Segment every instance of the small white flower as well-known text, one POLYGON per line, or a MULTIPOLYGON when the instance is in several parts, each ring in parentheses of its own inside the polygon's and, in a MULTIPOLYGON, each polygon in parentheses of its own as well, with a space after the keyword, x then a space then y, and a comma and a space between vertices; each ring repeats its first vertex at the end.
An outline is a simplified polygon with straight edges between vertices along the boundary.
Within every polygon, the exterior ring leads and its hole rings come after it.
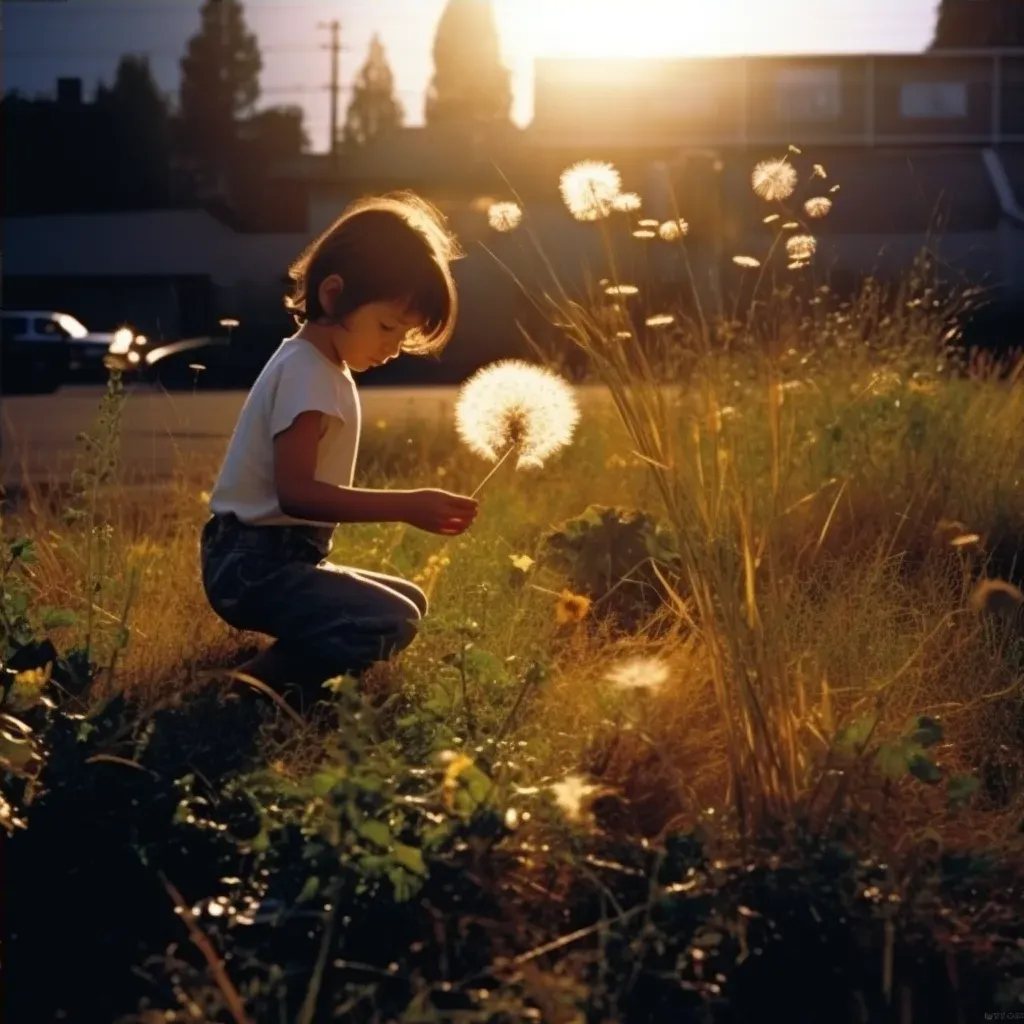
POLYGON ((657 658, 639 656, 624 661, 607 673, 604 678, 613 683, 618 690, 657 690, 667 682, 669 675, 669 666, 657 658))

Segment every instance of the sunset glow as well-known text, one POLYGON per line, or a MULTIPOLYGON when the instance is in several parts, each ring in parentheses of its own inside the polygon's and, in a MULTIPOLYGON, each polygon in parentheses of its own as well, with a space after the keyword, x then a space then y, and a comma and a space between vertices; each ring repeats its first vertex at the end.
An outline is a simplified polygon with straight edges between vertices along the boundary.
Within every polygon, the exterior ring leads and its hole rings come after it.
POLYGON ((809 14, 813 6, 804 0, 787 0, 760 10, 748 0, 718 0, 714 3, 685 3, 673 6, 661 0, 632 0, 627 5, 618 0, 547 0, 543 3, 524 3, 520 0, 497 0, 496 5, 506 51, 513 61, 536 56, 619 57, 656 57, 803 49, 816 33, 811 19, 801 20, 801 14, 809 14))

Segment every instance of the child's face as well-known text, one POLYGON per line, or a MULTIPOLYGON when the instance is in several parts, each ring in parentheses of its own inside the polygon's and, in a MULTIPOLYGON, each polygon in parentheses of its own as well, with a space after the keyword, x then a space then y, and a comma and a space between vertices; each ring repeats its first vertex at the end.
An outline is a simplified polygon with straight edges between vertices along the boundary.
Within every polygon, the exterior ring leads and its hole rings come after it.
POLYGON ((409 313, 403 302, 378 301, 366 304, 355 309, 340 327, 335 338, 335 347, 338 354, 353 371, 360 372, 393 359, 399 354, 403 342, 409 333, 422 325, 422 320, 417 315, 409 313))

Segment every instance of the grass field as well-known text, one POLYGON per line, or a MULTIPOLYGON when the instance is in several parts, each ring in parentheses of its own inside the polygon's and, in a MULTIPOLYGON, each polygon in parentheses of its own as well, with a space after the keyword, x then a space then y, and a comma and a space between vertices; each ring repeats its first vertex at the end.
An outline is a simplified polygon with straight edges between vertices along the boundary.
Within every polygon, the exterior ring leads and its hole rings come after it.
MULTIPOLYGON (((281 873, 288 800, 301 830, 356 865, 371 909, 408 904, 410 880, 384 859, 400 848, 418 887, 422 855, 443 875, 450 856, 499 907, 511 934, 486 930, 493 985, 475 1003, 468 977, 484 970, 467 951, 480 907, 466 917, 464 944, 418 936, 441 961, 389 996, 387 958, 331 931, 341 882, 325 868, 309 899, 322 910, 316 944, 287 954, 304 965, 283 998, 298 1019, 397 1020, 663 1020, 745 1019, 736 930, 716 919, 727 940, 700 943, 692 926, 651 917, 657 885, 691 885, 694 868, 674 879, 629 866, 629 856, 671 858, 681 836, 698 837, 708 855, 702 891, 732 892, 727 865, 805 864, 807 836, 841 838, 856 862, 880 865, 879 881, 855 895, 878 909, 863 941, 874 974, 848 986, 862 995, 837 1010, 809 980, 806 987, 837 1020, 938 1020, 945 1009, 1013 1008, 1024 991, 1024 958, 1013 911, 979 920, 946 878, 947 916, 919 917, 919 873, 950 854, 991 858, 993 886, 1008 906, 1019 900, 1024 838, 1024 632, 1020 590, 1024 544, 1024 393, 1017 375, 949 363, 947 312, 923 278, 887 298, 870 285, 854 303, 835 302, 821 284, 801 290, 769 281, 764 306, 743 323, 726 318, 714 327, 650 309, 637 325, 622 297, 590 309, 561 305, 565 333, 589 355, 593 377, 612 388, 615 410, 583 418, 572 442, 538 469, 501 468, 483 489, 481 514, 471 532, 450 541, 392 524, 347 526, 336 531, 333 561, 405 575, 426 588, 433 606, 414 645, 300 720, 263 695, 253 697, 268 713, 242 777, 261 779, 265 831, 277 837, 281 873), (669 970, 633 932, 628 955, 607 945, 640 908, 661 936, 685 934, 686 957, 669 970), (372 766, 375 800, 357 813, 348 793, 328 828, 321 816, 362 764, 372 766), (900 944, 921 932, 945 970, 939 985, 900 944), (667 970, 686 1003, 636 1001, 640 976, 666 984, 667 970), (367 840, 366 815, 390 828, 374 859, 344 832, 367 840), (437 1007, 438 985, 451 984, 469 1001, 461 1017, 437 1007), (435 831, 449 818, 470 834, 435 850, 435 831), (737 1017, 711 1016, 725 988, 737 1017), (342 946, 332 974, 321 954, 334 941, 342 946), (662 380, 685 384, 674 398, 658 389, 662 380), (950 914, 973 925, 944 934, 950 914), (348 960, 361 962, 366 976, 346 976, 348 960), (434 809, 417 821, 408 800, 434 809), (420 788, 402 795, 403 772, 420 788)), ((120 399, 112 386, 73 494, 25 501, 5 522, 4 629, 8 647, 49 638, 58 652, 87 650, 91 683, 75 712, 99 717, 121 693, 131 723, 207 705, 211 689, 249 690, 227 673, 265 641, 226 628, 205 605, 198 573, 198 538, 216 465, 184 465, 169 493, 119 492, 114 461, 120 399)), ((450 420, 439 425, 366 423, 356 478, 361 486, 474 490, 490 467, 464 447, 450 420)), ((195 937, 233 949, 217 918, 179 909, 195 946, 192 965, 166 968, 179 1020, 266 1019, 283 983, 234 957, 246 984, 195 937)), ((145 762, 130 724, 89 754, 124 774, 145 762)), ((7 711, 18 717, 48 691, 43 676, 22 671, 8 693, 7 711)), ((13 775, 31 776, 45 760, 17 756, 8 748, 13 775)), ((31 790, 17 789, 31 837, 35 828, 31 790)), ((766 909, 734 904, 734 921, 766 916, 766 909)), ((198 764, 183 752, 170 777, 198 764)), ((264 958, 283 957, 269 937, 264 958)), ((806 1017, 790 992, 793 1020, 806 1017)), ((231 772, 208 786, 231 787, 231 772)))

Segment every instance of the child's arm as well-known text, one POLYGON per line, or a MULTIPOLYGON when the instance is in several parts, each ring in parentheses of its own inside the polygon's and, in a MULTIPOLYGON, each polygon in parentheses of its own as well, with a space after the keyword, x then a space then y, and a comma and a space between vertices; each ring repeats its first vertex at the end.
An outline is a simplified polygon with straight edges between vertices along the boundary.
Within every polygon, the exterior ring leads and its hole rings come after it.
POLYGON ((434 533, 455 534, 463 532, 475 518, 478 504, 475 499, 434 489, 412 490, 378 490, 336 486, 315 479, 318 445, 326 427, 324 413, 308 411, 297 415, 290 426, 274 438, 274 472, 279 504, 283 513, 294 518, 318 522, 403 522, 434 533))

